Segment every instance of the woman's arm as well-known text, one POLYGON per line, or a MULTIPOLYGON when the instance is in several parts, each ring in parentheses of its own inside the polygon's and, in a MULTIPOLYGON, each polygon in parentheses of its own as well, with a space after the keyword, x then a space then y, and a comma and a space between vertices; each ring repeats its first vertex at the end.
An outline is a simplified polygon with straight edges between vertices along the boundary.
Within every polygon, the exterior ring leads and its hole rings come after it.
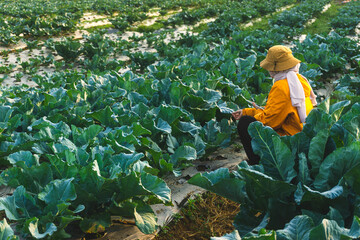
POLYGON ((261 111, 257 108, 254 118, 263 123, 264 125, 272 127, 274 129, 280 128, 283 123, 286 119, 289 113, 293 111, 290 98, 286 93, 287 93, 286 89, 287 85, 286 86, 282 85, 287 83, 285 79, 284 83, 279 83, 274 85, 269 94, 267 102, 265 108, 261 111))
POLYGON ((269 94, 268 99, 266 105, 264 109, 248 108, 243 109, 242 115, 246 115, 253 116, 257 120, 261 122, 265 125, 272 127, 274 129, 280 128, 290 112, 292 111, 291 106, 291 102, 290 97, 286 94, 288 90, 286 89, 287 85, 285 87, 283 84, 287 84, 286 79, 284 83, 278 83, 274 85, 269 94))

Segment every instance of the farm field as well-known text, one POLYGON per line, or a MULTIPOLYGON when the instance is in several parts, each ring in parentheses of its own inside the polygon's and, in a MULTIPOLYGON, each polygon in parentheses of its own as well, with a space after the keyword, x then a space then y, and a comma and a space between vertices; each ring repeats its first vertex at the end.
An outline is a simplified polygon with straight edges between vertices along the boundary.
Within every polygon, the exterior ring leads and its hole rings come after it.
MULTIPOLYGON (((360 1, 311 0, 197 0, 134 0, 73 0, 0 0, 0 167, 0 184, 3 194, 0 198, 0 239, 111 239, 109 229, 116 223, 133 225, 141 239, 153 238, 168 220, 158 212, 190 205, 185 215, 196 209, 195 202, 200 202, 199 208, 219 206, 224 202, 231 206, 222 208, 232 219, 235 231, 227 232, 210 229, 213 235, 204 233, 201 239, 360 239, 360 1), (267 71, 258 66, 272 45, 288 45, 301 63, 300 73, 308 78, 318 97, 319 106, 308 115, 303 131, 293 136, 280 136, 273 130, 257 122, 249 127, 254 152, 261 157, 260 165, 248 166, 236 133, 236 123, 231 117, 231 112, 248 106, 249 99, 262 107, 273 84, 267 71), (206 203, 206 199, 191 200, 190 194, 207 190, 217 195, 204 194, 215 204, 206 203)), ((176 239, 177 234, 169 232, 169 236, 160 234, 159 239, 176 239)), ((189 234, 177 239, 191 239, 189 234)))

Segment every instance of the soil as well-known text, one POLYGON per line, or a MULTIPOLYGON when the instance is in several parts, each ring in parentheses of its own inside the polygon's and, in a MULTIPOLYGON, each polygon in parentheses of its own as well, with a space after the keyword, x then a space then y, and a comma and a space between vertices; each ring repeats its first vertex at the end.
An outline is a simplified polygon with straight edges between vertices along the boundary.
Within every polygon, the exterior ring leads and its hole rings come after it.
POLYGON ((2 221, 6 216, 5 211, 0 211, 0 221, 2 221))
POLYGON ((222 236, 233 231, 234 231, 233 221, 240 208, 240 204, 227 199, 210 192, 206 192, 203 194, 198 196, 192 200, 188 200, 187 205, 183 208, 179 214, 175 215, 174 220, 169 225, 162 228, 160 232, 155 238, 155 240, 167 240, 171 239, 176 240, 207 240, 215 236, 222 236))

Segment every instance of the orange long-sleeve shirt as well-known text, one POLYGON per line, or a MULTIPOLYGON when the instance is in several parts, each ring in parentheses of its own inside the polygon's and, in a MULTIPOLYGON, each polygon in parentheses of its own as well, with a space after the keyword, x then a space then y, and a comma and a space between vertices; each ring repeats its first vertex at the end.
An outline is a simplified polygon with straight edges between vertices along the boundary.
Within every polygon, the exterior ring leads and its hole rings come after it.
MULTIPOLYGON (((300 120, 296 107, 293 107, 291 102, 289 86, 287 80, 283 79, 275 82, 270 91, 266 105, 264 109, 247 108, 243 109, 243 115, 247 115, 252 116, 257 120, 263 123, 264 125, 272 127, 279 135, 293 135, 301 131, 303 127, 303 125, 300 120)), ((307 81, 298 74, 297 75, 304 89, 305 94, 306 114, 308 115, 313 108, 312 101, 311 103, 310 96, 311 88, 307 81)))

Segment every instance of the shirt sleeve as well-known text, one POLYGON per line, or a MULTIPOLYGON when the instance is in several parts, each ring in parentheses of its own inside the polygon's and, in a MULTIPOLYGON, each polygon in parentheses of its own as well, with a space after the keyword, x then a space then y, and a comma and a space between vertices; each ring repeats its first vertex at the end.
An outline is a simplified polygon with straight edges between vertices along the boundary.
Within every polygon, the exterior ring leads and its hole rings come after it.
POLYGON ((263 123, 264 125, 272 127, 274 129, 280 128, 283 123, 287 117, 289 113, 289 104, 291 104, 291 100, 287 97, 284 90, 279 86, 273 86, 269 94, 267 102, 264 110, 252 108, 243 110, 243 115, 248 115, 252 116, 257 120, 263 123))
POLYGON ((244 108, 242 114, 245 115, 254 117, 254 116, 264 110, 260 109, 250 108, 244 108))

